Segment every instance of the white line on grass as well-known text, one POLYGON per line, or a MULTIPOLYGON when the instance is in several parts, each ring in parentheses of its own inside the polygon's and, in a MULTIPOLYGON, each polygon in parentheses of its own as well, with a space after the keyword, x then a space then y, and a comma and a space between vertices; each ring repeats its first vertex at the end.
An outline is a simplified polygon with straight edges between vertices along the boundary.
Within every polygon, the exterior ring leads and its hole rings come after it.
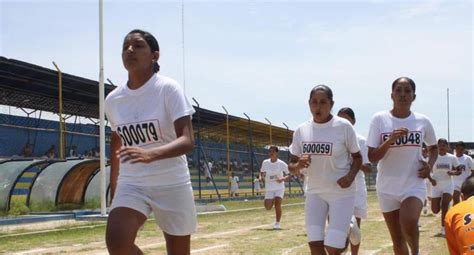
MULTIPOLYGON (((210 238, 218 236, 240 233, 255 229, 270 226, 267 224, 263 225, 255 226, 247 228, 243 228, 230 231, 207 234, 202 236, 192 236, 192 240, 200 239, 205 238, 210 238)), ((30 232, 10 235, 6 236, 1 236, 0 239, 4 237, 15 236, 20 236, 37 234, 41 234, 60 231, 90 228, 105 226, 105 224, 99 224, 101 225, 86 226, 64 229, 55 229, 51 230, 30 232)), ((71 245, 67 247, 41 248, 15 253, 17 255, 34 254, 40 252, 45 252, 49 253, 54 252, 64 251, 64 248, 68 249, 70 251, 76 249, 70 249, 71 245)), ((213 214, 226 213, 247 211, 256 210, 261 210, 265 207, 256 207, 254 208, 238 209, 234 210, 222 211, 215 212, 201 213, 199 214, 213 214)), ((159 242, 139 247, 144 249, 157 247, 167 244, 164 242, 159 242)), ((286 207, 299 205, 303 205, 305 203, 294 203, 282 205, 282 207, 286 207)), ((103 242, 95 242, 91 243, 94 246, 99 244, 103 244, 103 242)), ((84 246, 80 249, 85 249, 91 246, 84 246)), ((150 220, 155 220, 153 219, 147 219, 150 220)), ((103 254, 99 252, 98 254, 103 254)), ((104 254, 109 254, 105 252, 104 254)))
MULTIPOLYGON (((390 242, 388 242, 379 247, 377 250, 372 250, 364 251, 369 255, 374 255, 382 251, 382 250, 392 246, 393 244, 390 239, 390 242)), ((433 222, 438 220, 437 218, 433 218, 433 219, 427 221, 425 224, 432 224, 433 222)), ((421 247, 419 247, 419 250, 421 250, 421 247)), ((418 252, 421 254, 421 251, 418 252)))
POLYGON ((226 247, 230 244, 227 243, 225 244, 217 245, 204 248, 193 250, 191 252, 192 254, 197 253, 204 252, 215 249, 220 248, 226 247))
POLYGON ((307 242, 306 244, 305 242, 304 244, 293 247, 290 248, 283 251, 282 255, 287 255, 293 253, 294 250, 301 248, 301 247, 308 246, 307 242))
MULTIPOLYGON (((200 235, 193 235, 191 236, 191 240, 204 239, 227 235, 229 235, 241 233, 249 231, 255 229, 267 227, 271 227, 270 226, 269 224, 263 224, 265 225, 260 225, 246 228, 242 228, 229 231, 212 233, 199 236, 200 235)), ((158 243, 154 243, 140 246, 141 249, 146 249, 155 248, 160 246, 165 245, 165 242, 160 242, 158 243)))
MULTIPOLYGON (((0 239, 4 238, 13 237, 32 235, 49 233, 61 231, 72 230, 81 229, 101 227, 107 225, 105 224, 98 224, 96 225, 85 226, 66 228, 59 228, 50 230, 38 231, 20 233, 16 234, 4 235, 0 236, 0 239)), ((237 212, 266 209, 263 207, 253 207, 255 208, 238 209, 234 210, 220 211, 210 212, 206 212, 198 213, 198 215, 219 214, 237 212)), ((299 205, 303 205, 305 203, 290 203, 292 204, 288 204, 282 205, 282 207, 286 207, 299 205)), ((148 219, 148 221, 151 221, 155 219, 153 219, 148 219)))
MULTIPOLYGON (((95 246, 103 246, 101 247, 96 247, 100 249, 105 249, 104 244, 104 242, 94 242, 89 245, 85 245, 81 247, 76 247, 68 246, 49 248, 41 248, 14 253, 14 255, 19 255, 36 254, 40 252, 43 253, 52 253, 67 252, 78 251, 94 247, 95 246)), ((241 233, 251 230, 270 226, 269 224, 260 225, 246 228, 237 229, 229 231, 212 233, 200 236, 195 236, 197 235, 192 236, 191 240, 196 240, 206 238, 211 238, 219 236, 241 233)), ((166 244, 163 240, 162 242, 154 243, 146 245, 138 245, 142 249, 149 249, 156 248, 162 246, 166 244)), ((100 255, 105 254, 103 255, 109 254, 105 251, 103 252, 97 251, 90 251, 95 254, 100 255)))
MULTIPOLYGON (((266 209, 263 207, 254 207, 252 208, 240 209, 223 211, 205 212, 198 213, 198 215, 219 214, 226 213, 238 212, 255 210, 264 209, 266 209)), ((282 207, 294 206, 299 205, 304 205, 304 202, 300 203, 296 203, 286 204, 282 205, 282 207)))
POLYGON ((12 254, 14 255, 24 255, 33 254, 37 254, 48 251, 50 249, 44 248, 38 248, 40 249, 35 249, 23 252, 15 253, 12 254))
POLYGON ((29 232, 14 234, 12 234, 0 236, 0 238, 4 238, 21 236, 30 235, 41 234, 54 232, 70 230, 83 229, 91 229, 97 227, 104 226, 107 224, 99 224, 97 225, 87 226, 83 226, 71 228, 59 228, 50 230, 38 231, 29 232))
POLYGON ((260 225, 246 228, 242 228, 224 232, 212 233, 204 235, 200 237, 192 238, 192 239, 211 238, 218 236, 225 235, 227 235, 241 233, 255 229, 267 227, 271 227, 271 225, 269 224, 263 224, 265 225, 260 225))

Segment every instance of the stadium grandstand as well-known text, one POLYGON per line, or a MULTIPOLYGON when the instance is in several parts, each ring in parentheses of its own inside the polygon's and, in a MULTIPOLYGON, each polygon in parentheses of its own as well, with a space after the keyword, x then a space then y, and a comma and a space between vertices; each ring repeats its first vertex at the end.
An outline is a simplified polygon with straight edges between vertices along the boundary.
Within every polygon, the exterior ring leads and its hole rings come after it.
MULTIPOLYGON (((35 204, 51 204, 58 208, 65 205, 82 206, 93 200, 99 200, 99 164, 98 160, 99 136, 98 118, 99 114, 98 82, 68 74, 17 60, 0 57, 0 91, 1 105, 21 109, 27 116, 18 116, 10 114, 0 114, 0 159, 0 195, 2 203, 0 209, 7 209, 16 203, 35 208, 35 204), (59 117, 59 121, 42 118, 45 112, 54 113, 59 117), (84 118, 90 121, 86 124, 80 122, 84 118)), ((253 179, 258 175, 260 164, 268 155, 268 144, 275 144, 282 149, 280 157, 287 162, 288 146, 291 142, 292 130, 209 110, 195 106, 196 112, 193 119, 193 124, 195 135, 195 148, 191 154, 187 155, 196 199, 218 199, 229 196, 229 177, 232 172, 240 178, 239 195, 243 198, 254 195, 253 179)), ((295 179, 286 184, 288 192, 302 194, 302 189, 299 180, 295 179)), ((116 87, 110 84, 105 84, 105 95, 109 93, 116 87)), ((110 139, 110 128, 106 127, 106 144, 110 139)), ((111 155, 107 145, 106 156, 111 155)), ((106 170, 108 175, 110 170, 107 165, 106 170)))
MULTIPOLYGON (((98 82, 32 64, 17 60, 0 57, 0 106, 20 108, 27 116, 20 116, 0 113, 0 210, 7 210, 13 206, 28 206, 33 211, 41 205, 48 204, 55 208, 78 208, 99 201, 99 128, 98 124, 99 110, 98 82), (59 122, 41 117, 45 112, 57 114, 59 122), (87 123, 81 120, 88 119, 87 123)), ((294 132, 287 127, 274 126, 249 119, 204 109, 195 100, 195 114, 192 119, 195 136, 195 149, 187 156, 196 199, 222 199, 230 196, 230 183, 229 178, 232 172, 240 178, 239 189, 240 198, 255 196, 254 179, 259 173, 261 162, 268 157, 268 147, 271 143, 280 147, 280 159, 288 161, 288 148, 294 132)), ((293 177, 286 185, 288 194, 303 194, 302 187, 299 179, 293 177)), ((376 172, 375 168, 371 175, 366 175, 368 189, 374 189, 376 172)), ((116 87, 111 84, 105 84, 105 96, 116 87)), ((111 128, 106 127, 106 144, 110 141, 111 128)), ((474 143, 466 143, 468 149, 474 150, 474 143)), ((110 156, 109 146, 106 146, 105 156, 110 156)), ((106 173, 109 177, 110 168, 107 163, 106 173)))

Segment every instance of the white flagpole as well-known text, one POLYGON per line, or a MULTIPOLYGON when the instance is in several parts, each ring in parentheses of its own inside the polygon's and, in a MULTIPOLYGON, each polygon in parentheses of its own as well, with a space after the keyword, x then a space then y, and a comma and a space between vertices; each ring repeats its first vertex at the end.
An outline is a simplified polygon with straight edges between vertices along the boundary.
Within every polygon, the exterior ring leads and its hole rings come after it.
POLYGON ((184 28, 185 30, 184 17, 184 0, 182 0, 181 12, 182 30, 182 50, 183 72, 183 89, 186 93, 186 76, 185 59, 185 33, 184 28))
POLYGON ((450 105, 449 96, 450 98, 449 92, 449 88, 447 88, 447 131, 448 131, 447 133, 448 142, 451 142, 450 137, 450 105))
POLYGON ((99 106, 100 128, 100 187, 101 209, 101 215, 106 216, 106 184, 105 161, 105 125, 104 102, 105 98, 104 83, 104 78, 103 55, 103 0, 99 0, 99 56, 100 60, 99 83, 99 106))

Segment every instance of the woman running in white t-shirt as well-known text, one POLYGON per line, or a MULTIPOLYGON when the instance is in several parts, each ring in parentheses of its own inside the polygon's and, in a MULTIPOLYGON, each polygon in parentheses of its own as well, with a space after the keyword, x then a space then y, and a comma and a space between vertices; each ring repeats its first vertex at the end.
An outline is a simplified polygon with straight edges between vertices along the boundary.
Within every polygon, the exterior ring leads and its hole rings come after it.
POLYGON ((106 98, 105 109, 112 130, 111 151, 111 186, 112 204, 107 223, 106 236, 107 247, 110 254, 142 254, 141 250, 134 244, 138 229, 145 223, 148 216, 153 213, 157 224, 164 234, 168 254, 190 254, 190 234, 196 231, 196 212, 189 172, 185 154, 191 152, 194 146, 193 132, 191 119, 194 109, 186 97, 181 87, 176 81, 158 74, 159 68, 158 61, 160 54, 157 40, 150 33, 140 30, 132 30, 124 39, 122 50, 123 65, 128 72, 128 82, 112 91, 106 98))
POLYGON ((433 127, 429 119, 425 116, 411 111, 411 106, 415 98, 416 85, 410 78, 402 77, 393 81, 391 97, 393 102, 393 108, 389 111, 384 111, 376 113, 371 121, 367 143, 369 160, 374 163, 378 161, 378 170, 376 186, 379 203, 393 242, 393 249, 395 254, 408 254, 407 242, 412 254, 417 254, 419 250, 419 235, 418 222, 426 194, 426 186, 424 180, 429 175, 437 156, 437 143, 433 127), (421 152, 423 141, 427 145, 429 153, 429 162, 422 160, 421 152))
POLYGON ((442 138, 438 140, 438 146, 439 154, 433 168, 433 178, 437 184, 432 187, 432 197, 431 206, 433 213, 437 214, 441 210, 442 214, 441 219, 441 235, 445 235, 444 223, 444 219, 449 207, 454 189, 453 184, 452 176, 456 176, 461 174, 457 157, 452 154, 448 153, 449 148, 448 141, 442 138))
POLYGON ((255 193, 258 196, 260 196, 261 188, 261 183, 260 185, 261 179, 259 174, 253 181, 253 182, 255 193))
POLYGON ((278 158, 278 147, 273 145, 269 149, 269 154, 270 158, 263 161, 261 166, 260 173, 264 180, 265 184, 265 196, 264 205, 266 210, 270 210, 275 206, 275 214, 276 220, 273 227, 275 229, 281 229, 280 221, 282 214, 282 208, 281 206, 285 191, 285 183, 290 177, 287 164, 278 158))
MULTIPOLYGON (((353 232, 357 233, 361 223, 361 219, 367 218, 367 191, 365 179, 365 173, 370 173, 371 170, 369 161, 368 160, 367 151, 366 138, 361 135, 357 134, 357 138, 359 145, 362 157, 362 163, 361 168, 357 175, 355 180, 356 188, 356 192, 354 214, 356 221, 351 224, 357 224, 357 226, 353 226, 353 229, 351 229, 350 239, 351 245, 351 254, 354 255, 358 254, 359 249, 360 245, 360 235, 353 234, 353 232)), ((346 119, 354 126, 356 122, 355 114, 353 110, 348 107, 344 107, 339 110, 338 115, 340 117, 346 119)))
POLYGON ((303 123, 295 130, 290 150, 291 155, 289 170, 293 173, 298 175, 301 169, 306 168, 308 177, 305 204, 305 222, 309 246, 312 254, 341 254, 345 247, 352 215, 354 210, 355 192, 354 180, 360 168, 362 160, 356 134, 350 122, 342 118, 332 115, 331 110, 334 104, 332 90, 324 85, 319 85, 310 90, 309 107, 312 115, 311 119, 303 123), (329 215, 329 224, 325 235, 325 225, 329 215))

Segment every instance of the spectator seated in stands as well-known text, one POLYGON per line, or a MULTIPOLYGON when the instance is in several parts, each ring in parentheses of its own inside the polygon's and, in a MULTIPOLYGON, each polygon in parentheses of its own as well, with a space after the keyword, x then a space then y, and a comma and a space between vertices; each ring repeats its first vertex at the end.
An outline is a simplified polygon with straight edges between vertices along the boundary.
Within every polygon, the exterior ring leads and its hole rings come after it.
POLYGON ((54 144, 47 150, 47 153, 46 151, 45 155, 48 159, 52 159, 56 158, 56 148, 54 144))
POLYGON ((211 162, 210 160, 207 164, 208 166, 208 170, 211 171, 209 172, 215 174, 215 171, 212 171, 215 169, 213 168, 214 166, 211 158, 211 162))
POLYGON ((72 145, 70 150, 69 153, 69 157, 78 157, 77 148, 77 146, 76 145, 72 145))
POLYGON ((187 156, 188 163, 188 167, 194 167, 194 165, 193 161, 192 156, 187 156))
POLYGON ((100 147, 95 147, 97 148, 93 148, 91 151, 91 157, 94 158, 99 158, 100 156, 100 147))
POLYGON ((211 164, 210 166, 208 165, 203 164, 202 166, 203 170, 206 180, 206 181, 209 185, 211 182, 211 174, 209 169, 211 169, 212 168, 212 163, 208 162, 211 164))
POLYGON ((88 158, 99 158, 100 156, 98 149, 99 148, 93 148, 88 152, 86 152, 85 157, 88 158))
POLYGON ((21 155, 23 157, 32 157, 33 151, 32 145, 28 143, 26 143, 22 150, 21 155))

